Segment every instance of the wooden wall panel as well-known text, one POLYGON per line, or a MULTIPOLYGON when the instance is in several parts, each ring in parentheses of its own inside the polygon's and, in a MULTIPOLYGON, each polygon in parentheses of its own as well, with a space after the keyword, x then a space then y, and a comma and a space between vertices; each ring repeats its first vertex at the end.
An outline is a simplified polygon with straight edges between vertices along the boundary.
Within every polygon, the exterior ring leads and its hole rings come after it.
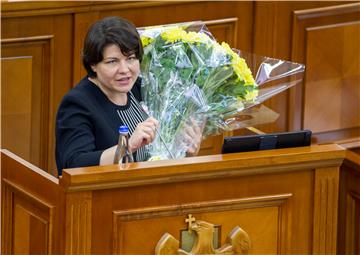
POLYGON ((52 36, 44 36, 40 37, 33 37, 3 40, 2 57, 2 63, 4 66, 2 69, 2 121, 3 125, 2 134, 3 139, 2 147, 12 151, 32 163, 42 168, 47 169, 48 153, 48 128, 49 122, 44 120, 48 119, 48 101, 49 95, 48 84, 50 83, 49 70, 48 70, 53 52, 51 52, 52 36))
POLYGON ((74 39, 73 44, 74 42, 73 55, 73 63, 74 67, 73 70, 73 77, 72 86, 74 86, 87 74, 85 69, 82 64, 82 50, 85 36, 87 31, 93 23, 95 21, 100 18, 98 12, 93 12, 91 13, 79 13, 74 15, 74 39))
MULTIPOLYGON (((6 148, 17 153, 21 157, 29 161, 31 160, 31 124, 32 82, 32 57, 23 56, 25 57, 3 58, 1 62, 2 67, 1 84, 2 82, 1 99, 1 105, 2 109, 1 120, 3 124, 1 130, 1 147, 6 148), (20 95, 21 100, 17 100, 20 95)), ((39 163, 37 159, 35 163, 39 163)))
POLYGON ((340 24, 335 26, 325 26, 307 30, 307 49, 306 51, 307 61, 306 65, 308 69, 304 96, 304 115, 303 126, 312 130, 316 133, 335 131, 341 129, 349 129, 359 127, 360 108, 360 38, 356 35, 360 35, 360 21, 355 23, 340 24))
POLYGON ((217 20, 208 20, 204 21, 207 27, 211 33, 219 43, 223 42, 223 41, 228 43, 231 47, 236 48, 237 48, 237 43, 238 37, 237 39, 238 27, 238 18, 236 17, 229 17, 229 18, 217 20))
MULTIPOLYGON (((261 56, 266 56, 288 60, 291 60, 291 47, 289 38, 291 38, 291 25, 292 11, 298 8, 305 9, 314 5, 314 3, 297 3, 274 1, 260 1, 255 3, 254 12, 254 25, 253 48, 253 52, 261 56)), ((258 126, 259 129, 265 132, 283 131, 288 130, 288 115, 289 111, 288 100, 288 90, 266 101, 265 105, 272 109, 280 115, 277 122, 258 126)))
MULTIPOLYGON (((254 8, 254 25, 253 48, 253 52, 257 54, 307 64, 301 59, 297 59, 293 54, 294 50, 293 42, 298 40, 293 35, 296 31, 292 24, 295 12, 303 11, 330 6, 342 5, 344 2, 306 1, 302 2, 298 1, 260 1, 255 3, 254 8)), ((300 129, 301 125, 298 119, 302 112, 300 108, 292 103, 291 98, 294 89, 300 89, 304 85, 299 84, 294 88, 280 94, 268 100, 264 104, 280 114, 279 119, 274 123, 259 126, 257 127, 266 132, 282 131, 300 129)))
POLYGON ((298 86, 293 90, 290 99, 290 103, 296 111, 289 120, 291 127, 296 129, 305 128, 313 129, 315 142, 320 143, 350 138, 358 140, 360 136, 360 112, 359 108, 360 90, 360 61, 359 57, 360 51, 360 41, 359 37, 360 29, 360 5, 356 3, 294 12, 294 28, 292 53, 294 60, 304 63, 307 67, 304 83, 302 87, 298 86))
POLYGON ((56 171, 54 155, 54 128, 55 114, 59 103, 62 97, 71 87, 72 76, 71 72, 72 66, 72 45, 71 41, 72 33, 71 16, 62 15, 48 16, 37 16, 29 10, 35 16, 23 17, 16 17, 25 13, 17 13, 17 15, 4 18, 2 14, 1 44, 2 50, 2 99, 2 109, 8 109, 6 115, 2 110, 2 138, 7 137, 3 141, 2 148, 7 148, 41 168, 55 175, 56 171), (27 109, 29 121, 26 125, 22 122, 26 120, 17 115, 15 106, 20 102, 27 102, 31 100, 31 106, 27 109), (27 86, 22 93, 17 93, 17 98, 9 106, 10 100, 14 98, 9 88, 22 88, 27 86), (24 131, 31 135, 30 140, 19 141, 24 131), (24 63, 25 59, 31 60, 31 65, 24 63), (12 123, 8 119, 12 117, 12 123), (23 121, 18 123, 13 121, 23 121))

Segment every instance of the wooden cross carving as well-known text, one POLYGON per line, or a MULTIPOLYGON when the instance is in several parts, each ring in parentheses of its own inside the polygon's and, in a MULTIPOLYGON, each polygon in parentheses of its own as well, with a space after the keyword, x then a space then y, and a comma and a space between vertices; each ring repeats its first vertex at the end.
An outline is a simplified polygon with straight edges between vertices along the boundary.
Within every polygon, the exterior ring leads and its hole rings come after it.
POLYGON ((185 220, 185 221, 188 225, 188 232, 190 233, 192 232, 191 227, 191 225, 194 221, 195 223, 195 217, 192 216, 192 214, 188 214, 188 216, 185 220))

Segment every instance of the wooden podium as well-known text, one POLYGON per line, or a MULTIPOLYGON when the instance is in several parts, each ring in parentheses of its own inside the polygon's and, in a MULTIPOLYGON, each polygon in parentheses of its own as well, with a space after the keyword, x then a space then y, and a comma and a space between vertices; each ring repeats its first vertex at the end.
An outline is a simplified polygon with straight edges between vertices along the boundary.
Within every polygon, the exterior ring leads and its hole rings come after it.
POLYGON ((119 170, 119 166, 90 167, 64 170, 63 177, 58 180, 7 151, 1 151, 2 191, 2 254, 199 254, 206 245, 216 250, 218 254, 336 254, 339 170, 346 152, 338 145, 319 145, 309 147, 198 157, 167 161, 133 163, 128 170, 119 170), (234 229, 241 230, 247 241, 240 243, 239 250, 235 252, 235 243, 228 243, 235 238, 234 229), (204 234, 210 235, 213 242, 205 243, 204 234), (198 251, 190 251, 192 245, 199 247, 198 251), (228 253, 220 252, 227 245, 228 253))

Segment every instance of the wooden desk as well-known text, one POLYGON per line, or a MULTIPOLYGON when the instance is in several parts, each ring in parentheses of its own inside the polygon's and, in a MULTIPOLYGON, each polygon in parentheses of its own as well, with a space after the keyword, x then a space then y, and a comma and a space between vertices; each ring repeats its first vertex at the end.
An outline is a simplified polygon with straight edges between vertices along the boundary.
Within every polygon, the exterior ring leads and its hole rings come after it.
POLYGON ((178 240, 188 229, 185 220, 190 214, 198 221, 203 221, 216 225, 219 246, 224 244, 229 233, 237 226, 246 232, 251 242, 250 254, 334 254, 336 250, 339 168, 345 156, 345 151, 335 144, 299 148, 188 158, 179 160, 135 163, 128 170, 120 171, 117 165, 71 169, 65 170, 59 182, 45 173, 40 174, 39 170, 21 161, 6 151, 2 151, 2 251, 6 254, 11 254, 20 249, 24 252, 37 249, 38 253, 61 254, 154 254, 156 245, 164 234, 168 233, 178 240))

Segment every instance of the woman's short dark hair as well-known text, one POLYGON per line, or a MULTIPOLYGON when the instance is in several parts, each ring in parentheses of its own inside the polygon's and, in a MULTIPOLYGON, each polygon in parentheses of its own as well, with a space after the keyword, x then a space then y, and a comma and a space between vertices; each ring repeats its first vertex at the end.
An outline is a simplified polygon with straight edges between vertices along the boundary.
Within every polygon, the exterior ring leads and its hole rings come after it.
POLYGON ((113 44, 118 46, 123 54, 126 56, 133 54, 141 61, 143 53, 142 44, 138 33, 135 26, 128 20, 118 17, 107 17, 94 23, 88 31, 84 41, 84 46, 82 56, 83 64, 87 72, 90 77, 96 77, 96 73, 92 70, 91 66, 100 62, 103 60, 103 52, 105 47, 113 44))

